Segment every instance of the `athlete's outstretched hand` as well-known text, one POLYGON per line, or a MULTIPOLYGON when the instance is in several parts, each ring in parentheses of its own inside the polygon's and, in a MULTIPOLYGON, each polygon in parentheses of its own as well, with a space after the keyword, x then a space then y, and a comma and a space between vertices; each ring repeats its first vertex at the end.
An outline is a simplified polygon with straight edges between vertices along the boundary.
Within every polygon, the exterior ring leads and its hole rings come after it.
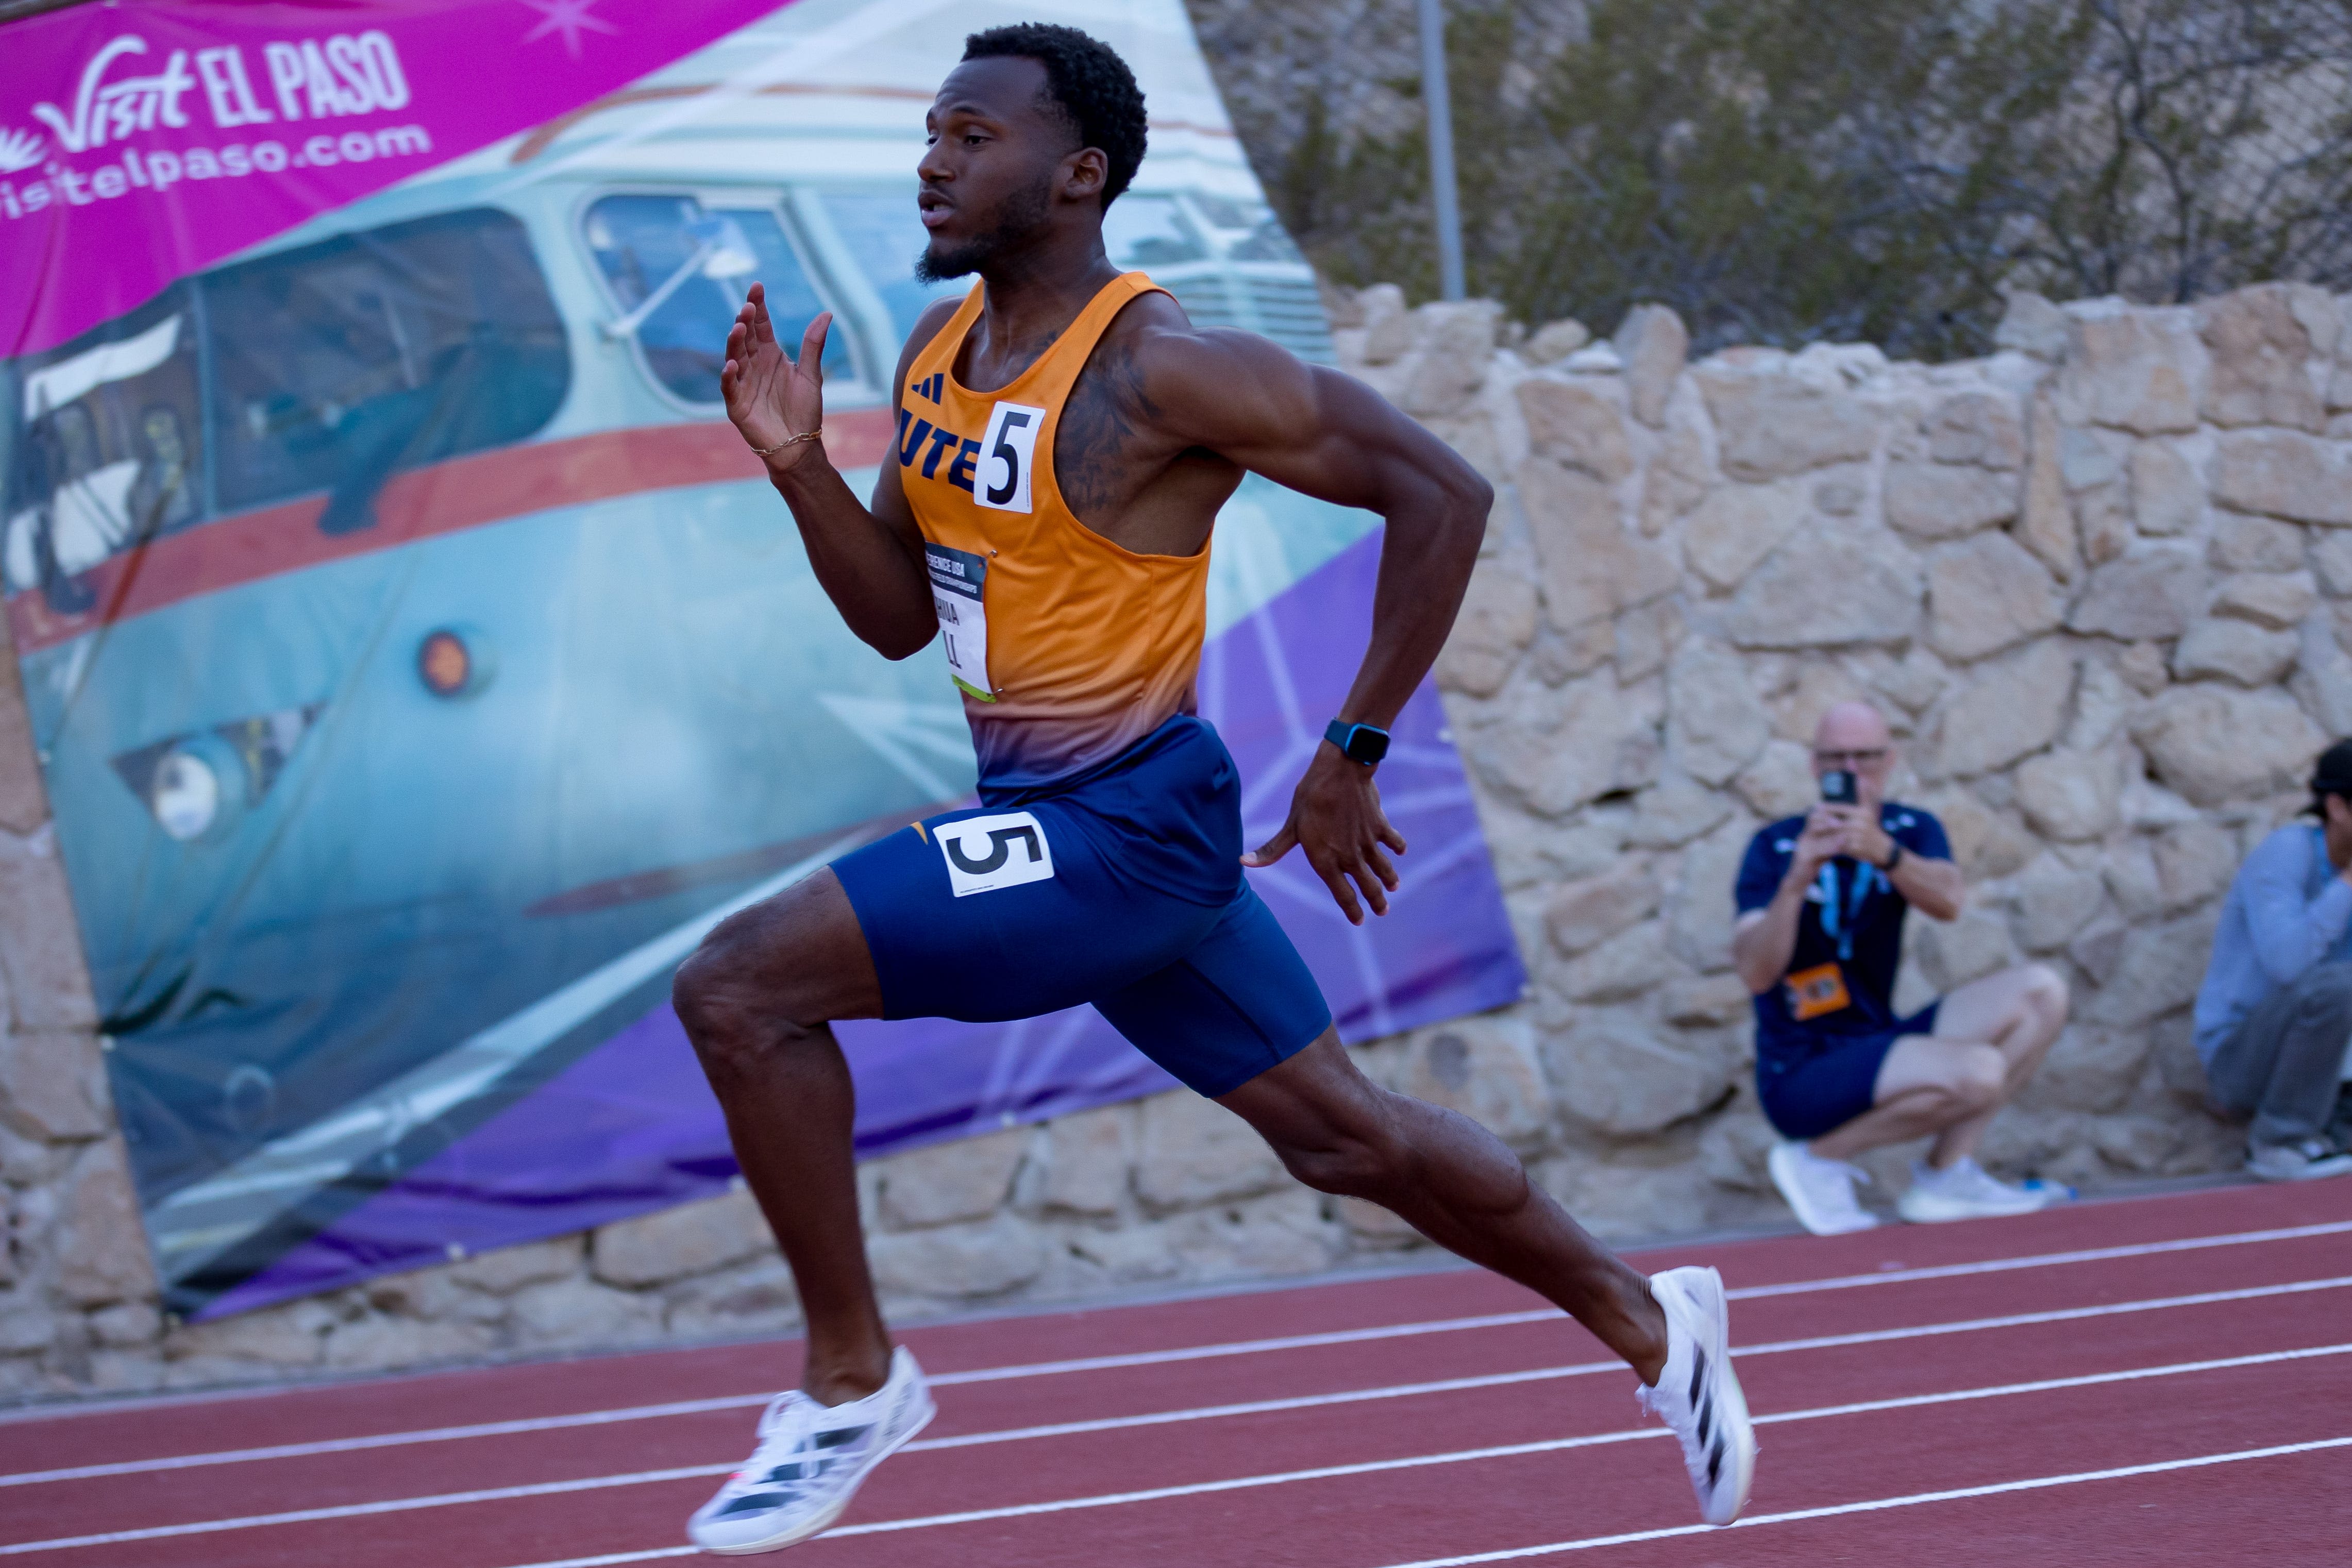
POLYGON ((750 445, 756 449, 780 448, 763 456, 772 473, 782 475, 803 461, 819 443, 812 441, 782 445, 790 437, 820 428, 823 415, 822 361, 832 313, 821 312, 808 324, 796 361, 778 345, 765 301, 763 284, 755 282, 730 332, 720 385, 730 418, 750 445))
POLYGON ((1402 854, 1407 842, 1382 812, 1372 770, 1351 760, 1328 741, 1322 742, 1294 795, 1290 815, 1282 829, 1261 847, 1242 856, 1243 865, 1258 869, 1276 863, 1294 847, 1300 847, 1351 924, 1362 925, 1366 902, 1378 915, 1388 913, 1387 893, 1399 887, 1398 874, 1383 848, 1402 854))

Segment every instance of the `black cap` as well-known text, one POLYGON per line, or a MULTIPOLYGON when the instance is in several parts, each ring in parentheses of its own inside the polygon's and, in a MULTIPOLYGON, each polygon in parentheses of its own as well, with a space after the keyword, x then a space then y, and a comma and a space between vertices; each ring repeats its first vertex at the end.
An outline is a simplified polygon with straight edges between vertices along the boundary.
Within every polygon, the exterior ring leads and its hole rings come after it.
POLYGON ((2352 795, 2352 738, 2336 744, 2321 754, 2315 766, 2312 784, 2315 793, 2352 795))

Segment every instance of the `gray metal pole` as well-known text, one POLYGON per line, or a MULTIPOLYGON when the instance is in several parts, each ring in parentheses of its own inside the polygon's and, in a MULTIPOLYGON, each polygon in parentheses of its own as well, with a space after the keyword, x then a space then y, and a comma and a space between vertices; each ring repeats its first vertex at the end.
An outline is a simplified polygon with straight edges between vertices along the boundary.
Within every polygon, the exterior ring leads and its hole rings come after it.
POLYGON ((1418 0, 1423 93, 1428 113, 1431 179, 1439 250, 1442 298, 1452 302, 1466 297, 1454 156, 1446 68, 1442 0, 1418 0))

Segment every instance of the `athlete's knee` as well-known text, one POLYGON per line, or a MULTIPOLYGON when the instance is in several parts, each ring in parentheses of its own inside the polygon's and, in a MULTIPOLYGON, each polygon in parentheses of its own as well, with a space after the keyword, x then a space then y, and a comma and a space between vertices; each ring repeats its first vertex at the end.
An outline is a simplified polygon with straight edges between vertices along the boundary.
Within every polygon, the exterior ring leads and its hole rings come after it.
POLYGON ((1271 1143, 1276 1154, 1293 1177, 1317 1192, 1378 1201, 1397 1192, 1410 1179, 1411 1152, 1392 1127, 1373 1121, 1345 1124, 1327 1124, 1309 1135, 1286 1137, 1271 1143))
POLYGON ((672 987, 672 1007, 705 1062, 767 1050, 774 1045, 780 1030, 786 1035, 798 1032, 797 1000, 789 983, 776 984, 771 972, 775 968, 747 916, 739 915, 715 927, 677 971, 672 987))
POLYGON ((1996 1108, 2005 1097, 2008 1086, 2008 1061, 1997 1048, 1988 1044, 1954 1045, 1939 1085, 1955 1113, 1963 1118, 1996 1108))
POLYGON ((2021 967, 2021 1004, 2042 1032, 2053 1039, 2063 1026, 2071 1008, 2070 992, 2064 978, 2052 967, 2035 962, 2021 967))

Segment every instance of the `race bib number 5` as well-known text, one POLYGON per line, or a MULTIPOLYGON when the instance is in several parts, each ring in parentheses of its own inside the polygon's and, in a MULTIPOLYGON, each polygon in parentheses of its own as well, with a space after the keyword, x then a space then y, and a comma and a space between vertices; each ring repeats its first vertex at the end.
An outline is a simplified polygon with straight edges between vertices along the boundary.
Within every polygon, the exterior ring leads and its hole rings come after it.
POLYGON ((951 676, 961 689, 979 701, 995 701, 987 671, 987 632, 984 593, 987 561, 982 556, 926 542, 925 557, 951 676))
POLYGON ((1050 847, 1041 824, 1032 812, 1022 811, 974 817, 931 826, 945 860, 954 896, 961 897, 1050 879, 1055 875, 1050 847))
POLYGON ((1026 514, 1032 512, 1032 470, 1036 441, 1046 410, 999 401, 994 404, 983 435, 974 491, 975 503, 983 507, 1026 514))

